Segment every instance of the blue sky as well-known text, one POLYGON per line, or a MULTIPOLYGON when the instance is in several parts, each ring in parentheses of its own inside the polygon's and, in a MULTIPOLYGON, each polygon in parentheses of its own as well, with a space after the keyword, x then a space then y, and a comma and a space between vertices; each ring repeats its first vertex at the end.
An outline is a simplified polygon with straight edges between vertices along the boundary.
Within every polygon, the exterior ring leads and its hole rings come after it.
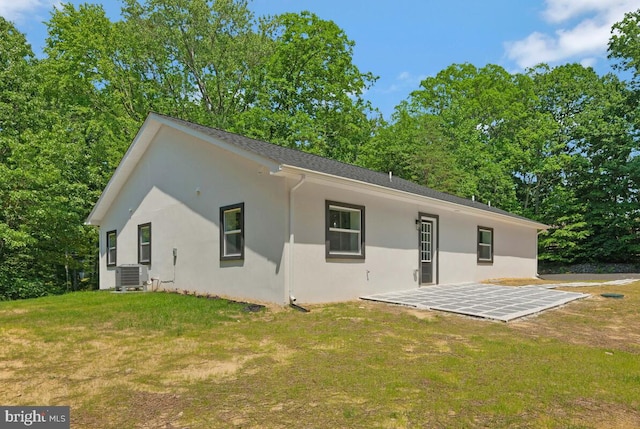
MULTIPOLYGON (((640 9, 640 0, 252 0, 249 7, 259 16, 307 10, 338 24, 355 43, 354 61, 361 71, 371 72, 380 78, 365 96, 388 118, 397 104, 417 88, 423 78, 434 75, 451 64, 468 62, 480 67, 489 63, 501 65, 510 72, 519 72, 540 62, 546 62, 552 65, 577 62, 594 67, 600 73, 610 72, 610 65, 605 56, 611 25, 622 18, 624 13, 640 9)), ((56 0, 0 0, 0 15, 14 22, 20 31, 25 33, 35 52, 39 53, 46 37, 46 28, 43 22, 49 19, 51 8, 60 3, 56 0)), ((116 0, 97 0, 86 2, 102 4, 113 21, 119 19, 120 2, 116 0)), ((75 5, 86 1, 71 0, 75 5)))

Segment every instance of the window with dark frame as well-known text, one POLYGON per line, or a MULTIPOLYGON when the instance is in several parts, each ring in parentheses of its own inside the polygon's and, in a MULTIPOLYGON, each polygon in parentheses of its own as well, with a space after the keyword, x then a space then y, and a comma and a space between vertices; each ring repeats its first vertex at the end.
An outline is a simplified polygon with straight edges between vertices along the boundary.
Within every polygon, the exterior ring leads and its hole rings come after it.
POLYGON ((244 203, 240 203, 220 208, 220 260, 239 260, 244 259, 244 203))
POLYGON ((107 266, 115 266, 117 263, 117 231, 113 230, 106 233, 106 239, 107 261, 107 266))
POLYGON ((138 263, 140 264, 151 265, 151 223, 144 224, 138 225, 138 263))
POLYGON ((494 241, 494 232, 493 228, 483 227, 479 226, 477 232, 478 230, 477 239, 477 261, 480 263, 493 263, 494 241))
POLYGON ((326 201, 326 258, 340 258, 365 259, 365 210, 364 206, 328 201, 326 201))

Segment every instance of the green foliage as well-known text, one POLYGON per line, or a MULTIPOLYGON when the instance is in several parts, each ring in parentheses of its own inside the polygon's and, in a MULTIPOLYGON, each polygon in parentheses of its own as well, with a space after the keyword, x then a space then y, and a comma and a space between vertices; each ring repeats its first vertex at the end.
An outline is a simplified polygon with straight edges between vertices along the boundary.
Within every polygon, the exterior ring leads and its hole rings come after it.
POLYGON ((549 235, 540 242, 548 251, 541 254, 544 259, 566 262, 600 261, 627 262, 636 259, 638 254, 637 220, 638 216, 638 175, 634 159, 639 147, 633 137, 632 115, 628 114, 628 101, 631 95, 623 83, 612 75, 600 77, 592 69, 573 64, 555 68, 541 67, 532 72, 542 112, 552 117, 556 125, 550 139, 551 156, 556 159, 551 165, 558 168, 545 178, 552 187, 545 192, 548 202, 543 202, 540 219, 552 226, 549 235))
POLYGON ((38 279, 28 279, 12 276, 7 278, 6 273, 3 273, 2 277, 0 277, 0 300, 10 300, 36 298, 62 292, 58 284, 47 284, 38 279))
MULTIPOLYGON (((236 115, 245 110, 254 102, 258 88, 253 77, 264 62, 269 46, 268 40, 254 30, 255 21, 252 13, 248 10, 246 1, 223 0, 211 2, 205 1, 164 0, 140 2, 136 0, 127 0, 123 9, 123 21, 116 25, 121 38, 119 45, 120 50, 113 62, 119 73, 128 77, 128 86, 118 87, 125 94, 128 90, 135 104, 130 106, 131 112, 143 118, 149 110, 177 116, 224 129, 229 129, 236 115)), ((117 87, 120 82, 110 82, 117 87)))
POLYGON ((621 71, 631 73, 631 87, 637 92, 640 88, 640 10, 626 13, 621 21, 614 24, 612 28, 608 49, 610 59, 614 60, 614 67, 621 71))
MULTIPOLYGON (((46 61, 36 61, 24 39, 9 23, 2 21, 3 33, 2 57, 7 66, 0 87, 4 106, 12 107, 0 109, 0 138, 4 144, 0 167, 0 297, 12 299, 38 296, 81 287, 79 272, 92 273, 96 237, 94 231, 83 226, 83 220, 105 182, 91 175, 98 169, 88 163, 90 148, 82 145, 74 137, 71 112, 79 113, 69 99, 63 101, 53 96, 52 85, 64 85, 64 75, 59 79, 39 79, 51 72, 46 61)), ((70 85, 60 89, 59 93, 68 96, 70 85)), ((103 177, 109 173, 100 172, 103 177)))
POLYGON ((352 62, 353 44, 339 27, 310 13, 293 14, 255 19, 244 0, 189 1, 181 0, 125 0, 121 22, 111 22, 100 5, 66 3, 52 11, 45 48, 45 58, 36 61, 23 35, 4 19, 0 20, 0 249, 0 297, 13 298, 41 295, 43 291, 71 290, 96 286, 97 231, 82 224, 149 111, 156 111, 351 162, 356 160, 360 147, 370 138, 377 121, 368 117, 374 111, 361 95, 375 79, 370 73, 361 73, 352 62))
POLYGON ((528 216, 550 225, 550 230, 540 237, 540 260, 561 263, 593 261, 628 262, 638 259, 640 254, 638 224, 640 203, 638 199, 639 149, 635 133, 636 109, 631 107, 635 95, 614 75, 599 76, 590 68, 572 64, 552 68, 543 64, 522 74, 510 74, 498 66, 490 65, 479 69, 469 63, 451 66, 422 82, 419 89, 397 107, 390 123, 381 128, 365 146, 359 160, 361 164, 377 170, 388 171, 438 190, 469 198, 473 195, 479 200, 528 216))
POLYGON ((627 82, 613 75, 599 76, 591 69, 574 63, 554 68, 542 64, 522 74, 513 74, 496 65, 455 64, 426 79, 396 110, 388 124, 363 96, 376 80, 373 74, 360 71, 353 62, 354 42, 335 24, 309 12, 287 13, 273 17, 254 17, 247 0, 123 0, 122 20, 112 23, 101 6, 64 4, 51 12, 44 58, 36 59, 24 36, 10 23, 0 17, 0 298, 19 298, 96 287, 97 231, 82 224, 149 111, 155 111, 401 176, 438 190, 477 200, 539 220, 552 228, 540 238, 540 259, 552 262, 567 263, 592 261, 637 262, 640 254, 640 150, 638 146, 640 85, 640 10, 626 14, 622 21, 614 25, 608 54, 627 82))
POLYGON ((523 77, 509 74, 499 66, 491 65, 479 69, 469 63, 451 66, 437 74, 422 81, 419 89, 413 92, 407 101, 396 108, 391 125, 372 139, 365 152, 364 164, 377 168, 384 167, 405 178, 418 181, 428 186, 468 198, 474 196, 479 200, 517 212, 521 211, 516 195, 516 188, 513 177, 523 165, 522 142, 527 141, 528 134, 537 126, 527 115, 531 103, 530 86, 520 84, 523 77), (376 158, 384 160, 384 165, 377 165, 376 158))
POLYGON ((443 192, 463 195, 472 192, 464 189, 471 176, 459 163, 455 153, 454 142, 443 134, 440 122, 436 116, 412 116, 400 107, 396 111, 395 122, 381 128, 363 148, 358 161, 369 168, 379 171, 391 171, 396 175, 443 192))
POLYGON ((539 256, 541 261, 564 264, 570 264, 588 257, 584 252, 583 247, 584 242, 589 238, 590 230, 585 219, 586 204, 577 199, 572 189, 564 186, 555 186, 542 202, 541 211, 547 219, 552 219, 553 221, 550 229, 539 236, 539 245, 542 251, 539 256))
POLYGON ((362 95, 375 79, 371 73, 361 73, 352 61, 354 44, 335 23, 321 19, 308 11, 298 14, 286 13, 264 23, 263 27, 270 36, 271 51, 264 64, 264 73, 258 82, 260 89, 254 105, 240 115, 240 122, 234 127, 237 131, 290 147, 296 148, 346 162, 355 162, 360 148, 370 137, 376 122, 368 118, 366 114, 372 112, 371 106, 362 99, 362 95))
POLYGON ((119 73, 126 71, 136 84, 131 98, 142 101, 132 108, 137 117, 144 117, 149 109, 295 148, 350 162, 355 161, 359 147, 370 137, 376 122, 367 117, 373 108, 360 97, 375 79, 370 73, 361 73, 352 61, 353 43, 335 23, 323 20, 308 12, 255 19, 245 1, 186 1, 166 0, 141 3, 135 0, 127 0, 124 10, 124 21, 116 25, 124 36, 116 67, 119 73))

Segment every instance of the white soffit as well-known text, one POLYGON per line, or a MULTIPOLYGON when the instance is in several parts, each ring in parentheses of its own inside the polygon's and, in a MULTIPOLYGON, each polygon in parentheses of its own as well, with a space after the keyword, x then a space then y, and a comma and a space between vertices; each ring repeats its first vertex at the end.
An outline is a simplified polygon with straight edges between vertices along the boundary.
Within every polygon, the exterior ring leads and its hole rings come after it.
POLYGON ((467 214, 490 219, 497 219, 503 222, 534 228, 538 230, 546 230, 550 226, 531 220, 525 219, 488 211, 481 208, 476 208, 472 207, 412 193, 365 182, 324 173, 293 166, 283 165, 280 173, 275 173, 281 175, 292 176, 299 177, 301 173, 307 177, 307 181, 323 184, 347 190, 352 190, 356 189, 361 192, 376 196, 394 200, 418 204, 427 204, 441 208, 445 210, 467 214))

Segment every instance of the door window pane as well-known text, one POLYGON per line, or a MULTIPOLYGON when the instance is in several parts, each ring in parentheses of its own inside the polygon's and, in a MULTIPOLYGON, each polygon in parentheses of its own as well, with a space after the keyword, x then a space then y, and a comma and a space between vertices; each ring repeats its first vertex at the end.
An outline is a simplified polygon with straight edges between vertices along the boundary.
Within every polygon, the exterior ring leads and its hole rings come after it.
POLYGON ((421 262, 431 262, 432 256, 432 223, 427 221, 421 221, 421 262))

